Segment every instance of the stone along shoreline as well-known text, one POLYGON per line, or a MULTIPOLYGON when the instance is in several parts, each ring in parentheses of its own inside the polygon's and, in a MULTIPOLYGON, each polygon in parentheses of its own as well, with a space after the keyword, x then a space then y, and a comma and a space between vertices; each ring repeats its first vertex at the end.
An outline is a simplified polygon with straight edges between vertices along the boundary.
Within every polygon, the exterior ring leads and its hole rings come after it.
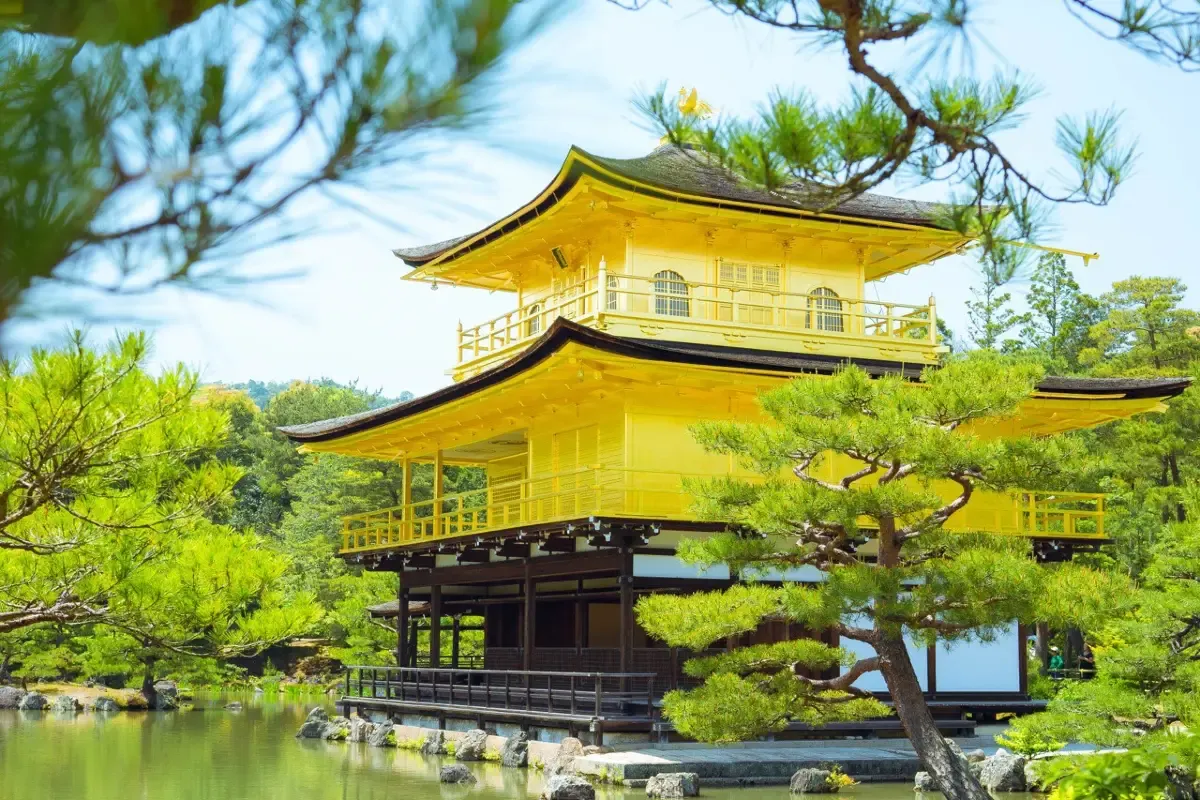
MULTIPOLYGON (((578 782, 646 788, 649 795, 667 797, 692 796, 702 786, 745 786, 786 785, 796 794, 831 793, 855 782, 910 782, 917 791, 938 791, 906 739, 874 740, 759 742, 719 746, 693 744, 589 746, 570 736, 556 742, 531 740, 521 730, 503 738, 480 729, 455 731, 400 725, 385 720, 377 723, 361 717, 330 717, 323 708, 312 710, 297 737, 363 743, 378 747, 398 747, 431 756, 449 756, 460 762, 492 761, 508 767, 538 769, 547 777, 548 800, 576 800, 583 791, 578 782), (580 780, 565 782, 556 779, 571 777, 580 780), (564 790, 555 795, 554 786, 564 790)), ((996 747, 992 739, 983 737, 950 742, 986 786, 993 791, 1021 792, 1034 789, 1037 781, 1027 759, 996 747)), ((445 782, 472 782, 458 770, 446 770, 445 782)))

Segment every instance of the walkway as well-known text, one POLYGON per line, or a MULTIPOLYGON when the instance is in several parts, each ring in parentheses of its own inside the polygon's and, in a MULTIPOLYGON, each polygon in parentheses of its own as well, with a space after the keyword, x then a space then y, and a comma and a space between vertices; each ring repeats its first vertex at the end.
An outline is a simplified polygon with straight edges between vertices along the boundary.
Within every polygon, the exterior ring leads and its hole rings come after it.
MULTIPOLYGON (((745 743, 719 746, 694 744, 618 745, 614 752, 581 757, 573 763, 576 771, 613 780, 622 779, 626 785, 640 786, 650 777, 661 772, 695 772, 705 785, 755 785, 786 784, 795 771, 802 768, 826 768, 835 763, 849 775, 861 781, 910 781, 922 768, 910 744, 904 739, 884 740, 854 741, 802 741, 745 743)), ((980 749, 992 754, 998 748, 991 736, 955 739, 965 751, 980 749)))

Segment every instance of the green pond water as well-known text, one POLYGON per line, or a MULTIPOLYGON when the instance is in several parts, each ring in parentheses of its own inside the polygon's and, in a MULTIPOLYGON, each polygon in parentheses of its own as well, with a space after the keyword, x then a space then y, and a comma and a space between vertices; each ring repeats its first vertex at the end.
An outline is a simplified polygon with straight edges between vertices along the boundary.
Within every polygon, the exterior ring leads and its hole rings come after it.
MULTIPOLYGON (((470 765, 480 782, 471 789, 443 786, 436 779, 441 760, 406 751, 353 744, 294 739, 294 734, 313 702, 272 701, 262 697, 238 697, 246 707, 236 713, 220 708, 229 698, 197 698, 197 711, 168 713, 79 714, 69 718, 41 712, 0 711, 0 800, 385 800, 534 800, 543 782, 538 773, 486 764, 470 765)), ((787 800, 786 786, 742 789, 703 788, 702 795, 713 800, 787 800)), ((847 800, 912 800, 914 794, 908 785, 860 785, 844 793, 847 800)), ((600 789, 599 800, 646 798, 642 790, 600 789)))

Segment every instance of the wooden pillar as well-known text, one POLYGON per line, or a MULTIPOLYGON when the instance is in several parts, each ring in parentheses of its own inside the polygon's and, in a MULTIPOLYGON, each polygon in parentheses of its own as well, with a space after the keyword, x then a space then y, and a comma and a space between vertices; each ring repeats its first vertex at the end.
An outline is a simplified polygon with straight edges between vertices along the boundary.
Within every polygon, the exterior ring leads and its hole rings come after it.
POLYGON ((419 649, 419 621, 415 619, 410 618, 408 626, 408 641, 409 643, 407 652, 408 666, 413 667, 417 666, 416 661, 419 649))
POLYGON ((528 671, 533 670, 536 635, 536 585, 532 573, 532 561, 528 558, 525 562, 525 573, 523 590, 524 602, 523 627, 523 670, 528 671))
POLYGON ((409 624, 408 606, 409 592, 403 587, 402 576, 398 595, 398 605, 396 621, 397 640, 396 657, 397 665, 402 667, 409 666, 408 640, 409 624))
POLYGON ((407 457, 402 460, 402 479, 401 516, 400 535, 401 541, 411 541, 414 534, 412 522, 413 514, 411 506, 412 500, 412 479, 413 465, 411 460, 407 457))
POLYGON ((435 668, 440 666, 440 643, 442 604, 441 586, 436 584, 431 587, 430 604, 430 642, 429 649, 430 665, 435 668))
POLYGON ((459 615, 455 615, 452 619, 452 639, 451 662, 451 668, 459 668, 460 642, 460 627, 461 619, 459 615))
POLYGON ((436 451, 434 462, 433 489, 433 524, 433 537, 439 537, 443 535, 441 520, 442 516, 442 497, 444 496, 443 451, 440 449, 436 451))
POLYGON ((619 585, 620 613, 619 643, 620 651, 620 672, 631 672, 633 634, 635 625, 633 609, 633 551, 630 543, 627 539, 621 546, 621 563, 618 581, 619 585))
MULTIPOLYGON (((586 601, 577 596, 575 604, 574 633, 574 639, 576 652, 577 656, 581 656, 586 642, 585 626, 586 622, 586 614, 587 608, 586 601)), ((577 586, 577 595, 582 594, 582 580, 579 580, 577 586)))

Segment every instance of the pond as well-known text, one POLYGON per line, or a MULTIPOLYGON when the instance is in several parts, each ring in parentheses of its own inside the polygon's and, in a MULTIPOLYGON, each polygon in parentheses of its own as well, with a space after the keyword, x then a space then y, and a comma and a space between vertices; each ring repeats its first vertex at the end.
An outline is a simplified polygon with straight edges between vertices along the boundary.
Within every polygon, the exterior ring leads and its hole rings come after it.
MULTIPOLYGON (((538 773, 486 764, 470 765, 480 781, 473 789, 441 786, 436 779, 441 760, 406 751, 352 744, 294 739, 294 735, 314 701, 301 702, 239 696, 245 709, 237 713, 220 707, 231 698, 197 698, 196 711, 169 713, 82 714, 63 718, 51 714, 0 711, 0 800, 385 800, 536 800, 543 783, 538 773)), ((786 786, 743 789, 702 789, 703 796, 712 800, 787 800, 786 786)), ((844 794, 857 800, 913 800, 909 785, 858 785, 844 794)), ((599 800, 646 798, 643 790, 604 789, 598 795, 599 800)))

